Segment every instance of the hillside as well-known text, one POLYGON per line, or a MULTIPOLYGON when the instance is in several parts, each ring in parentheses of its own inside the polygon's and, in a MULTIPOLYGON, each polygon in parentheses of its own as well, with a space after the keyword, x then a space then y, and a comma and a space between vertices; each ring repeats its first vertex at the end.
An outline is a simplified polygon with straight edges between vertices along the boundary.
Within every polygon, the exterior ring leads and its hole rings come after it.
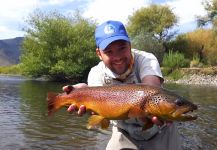
POLYGON ((21 49, 21 45, 23 40, 23 37, 15 37, 17 38, 10 39, 0 40, 0 66, 6 66, 19 63, 19 58, 21 49))

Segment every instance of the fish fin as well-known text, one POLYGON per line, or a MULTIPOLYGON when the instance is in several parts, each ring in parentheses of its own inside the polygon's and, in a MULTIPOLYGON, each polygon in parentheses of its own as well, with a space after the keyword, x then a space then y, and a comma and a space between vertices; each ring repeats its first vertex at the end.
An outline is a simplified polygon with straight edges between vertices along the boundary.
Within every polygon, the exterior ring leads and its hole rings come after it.
POLYGON ((47 95, 47 101, 48 115, 49 116, 54 112, 57 110, 55 104, 56 98, 58 94, 58 93, 49 92, 47 95))
POLYGON ((101 128, 103 129, 107 129, 109 127, 110 121, 110 120, 104 118, 101 122, 101 128))
POLYGON ((107 129, 109 125, 110 121, 109 123, 109 120, 99 115, 92 115, 88 120, 87 128, 90 129, 96 126, 101 125, 102 130, 103 129, 107 129))

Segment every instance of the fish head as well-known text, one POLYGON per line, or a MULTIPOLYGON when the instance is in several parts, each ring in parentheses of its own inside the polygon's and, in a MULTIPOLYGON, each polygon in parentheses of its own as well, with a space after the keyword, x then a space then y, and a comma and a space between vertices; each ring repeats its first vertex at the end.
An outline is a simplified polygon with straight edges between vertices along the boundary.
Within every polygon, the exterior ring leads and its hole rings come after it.
POLYGON ((151 96, 146 106, 147 109, 150 114, 157 116, 163 120, 172 121, 187 121, 194 120, 198 117, 197 116, 189 114, 191 112, 192 112, 197 109, 197 105, 196 105, 189 101, 185 99, 185 98, 175 94, 168 91, 162 91, 164 92, 159 92, 151 96))

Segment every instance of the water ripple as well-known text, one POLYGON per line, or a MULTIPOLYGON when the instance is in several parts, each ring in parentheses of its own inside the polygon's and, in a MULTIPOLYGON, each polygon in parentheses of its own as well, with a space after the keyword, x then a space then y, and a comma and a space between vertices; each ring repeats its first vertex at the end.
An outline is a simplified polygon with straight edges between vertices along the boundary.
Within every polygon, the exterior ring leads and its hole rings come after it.
MULTIPOLYGON (((105 131, 100 129, 87 130, 86 127, 88 116, 80 117, 76 115, 67 113, 64 109, 58 112, 52 117, 48 118, 46 104, 46 94, 48 91, 56 89, 58 91, 62 85, 54 83, 38 82, 34 82, 22 80, 4 80, 0 79, 0 126, 1 130, 0 139, 0 149, 15 149, 22 150, 20 149, 53 150, 65 150, 69 149, 84 150, 88 149, 99 150, 104 149, 111 135, 111 128, 105 131)), ((196 121, 178 123, 179 131, 183 140, 183 150, 214 150, 217 146, 217 99, 216 101, 217 93, 217 89, 209 88, 185 86, 176 86, 169 86, 185 96, 191 98, 195 103, 199 105, 199 109, 197 113, 199 117, 196 121)))

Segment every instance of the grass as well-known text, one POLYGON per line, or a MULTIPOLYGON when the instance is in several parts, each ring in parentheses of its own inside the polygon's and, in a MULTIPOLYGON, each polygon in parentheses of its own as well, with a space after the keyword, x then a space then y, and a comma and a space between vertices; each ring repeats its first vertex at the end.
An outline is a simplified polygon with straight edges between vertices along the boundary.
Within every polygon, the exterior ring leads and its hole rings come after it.
POLYGON ((173 80, 177 80, 181 79, 184 75, 184 73, 179 69, 177 69, 172 72, 167 76, 169 80, 170 79, 173 80))
POLYGON ((189 63, 187 59, 185 59, 184 54, 177 52, 169 51, 169 53, 165 54, 163 60, 162 65, 165 67, 172 68, 170 69, 174 70, 178 68, 185 67, 189 66, 189 63))
POLYGON ((22 72, 21 67, 18 63, 17 65, 5 66, 0 66, 0 74, 6 74, 11 75, 9 74, 14 75, 22 75, 22 72))

